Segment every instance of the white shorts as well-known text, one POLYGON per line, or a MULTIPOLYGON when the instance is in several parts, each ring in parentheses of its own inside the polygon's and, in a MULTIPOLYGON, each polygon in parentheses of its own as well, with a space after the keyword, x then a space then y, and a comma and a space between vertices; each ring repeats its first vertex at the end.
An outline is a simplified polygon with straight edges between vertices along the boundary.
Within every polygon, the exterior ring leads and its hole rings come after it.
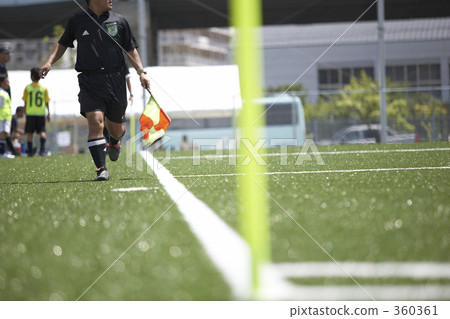
POLYGON ((10 134, 11 128, 11 121, 9 121, 5 119, 4 120, 0 120, 0 133, 3 132, 8 132, 6 133, 10 134))

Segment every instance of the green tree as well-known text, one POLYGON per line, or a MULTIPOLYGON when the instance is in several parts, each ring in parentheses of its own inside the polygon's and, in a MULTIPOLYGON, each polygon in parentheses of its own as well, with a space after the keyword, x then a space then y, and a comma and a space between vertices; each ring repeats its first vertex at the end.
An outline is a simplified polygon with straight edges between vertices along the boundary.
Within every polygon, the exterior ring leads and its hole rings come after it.
MULTIPOLYGON (((336 117, 343 118, 354 118, 368 125, 379 123, 380 118, 379 87, 378 83, 375 81, 364 72, 362 72, 360 78, 351 78, 350 83, 344 87, 341 94, 326 103, 335 103, 336 105, 328 105, 328 109, 335 114, 336 117)), ((408 101, 404 92, 388 93, 386 99, 386 106, 387 118, 389 122, 395 122, 398 129, 408 131, 413 131, 415 126, 407 121, 412 117, 412 106, 408 101)), ((404 87, 409 86, 405 83, 392 85, 388 79, 386 87, 404 87)))
POLYGON ((344 109, 337 108, 338 95, 331 95, 326 97, 319 97, 316 104, 312 103, 304 102, 304 108, 305 118, 308 122, 314 119, 327 120, 337 118, 347 118, 351 117, 347 114, 343 114, 344 109))
POLYGON ((267 92, 306 92, 306 90, 302 84, 297 84, 293 85, 285 85, 273 86, 275 87, 270 86, 267 90, 267 92))
POLYGON ((448 120, 447 116, 448 114, 447 107, 439 100, 432 95, 427 93, 418 93, 409 98, 410 102, 413 106, 412 111, 412 116, 420 125, 425 131, 427 135, 427 141, 433 141, 433 129, 435 129, 437 134, 437 139, 445 139, 447 136, 441 136, 446 134, 444 128, 446 125, 448 120), (439 125, 440 130, 437 129, 439 125))
POLYGON ((338 109, 341 109, 341 113, 348 115, 352 118, 356 118, 369 125, 378 122, 380 112, 379 111, 379 97, 377 91, 378 85, 371 77, 367 76, 365 72, 362 72, 361 77, 358 79, 354 77, 350 79, 350 84, 344 86, 343 90, 336 102, 338 109), (348 91, 355 91, 353 92, 346 92, 348 91))

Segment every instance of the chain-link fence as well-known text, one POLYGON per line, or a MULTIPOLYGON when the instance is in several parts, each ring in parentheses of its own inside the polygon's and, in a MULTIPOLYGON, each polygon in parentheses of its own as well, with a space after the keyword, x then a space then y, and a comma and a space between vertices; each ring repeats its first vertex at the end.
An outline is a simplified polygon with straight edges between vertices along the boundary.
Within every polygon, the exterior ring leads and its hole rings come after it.
MULTIPOLYGON (((398 142, 405 142, 446 141, 450 141, 449 129, 450 125, 450 118, 445 114, 438 114, 430 117, 424 115, 407 119, 408 123, 412 123, 414 130, 404 130, 402 125, 400 125, 395 121, 388 121, 388 134, 413 135, 413 140, 410 138, 403 140, 398 140, 398 142)), ((313 139, 316 144, 324 144, 333 143, 338 144, 347 142, 345 140, 339 141, 339 134, 345 130, 352 127, 361 126, 373 127, 378 129, 378 124, 373 124, 369 125, 359 119, 336 119, 332 118, 328 119, 319 119, 315 118, 306 122, 306 127, 307 137, 313 139)))
MULTIPOLYGON (((361 89, 353 90, 319 91, 315 103, 305 103, 306 125, 307 136, 314 139, 316 143, 331 144, 370 142, 364 134, 364 129, 371 131, 379 131, 372 134, 379 134, 380 113, 379 98, 379 92, 375 89, 361 89), (350 131, 353 126, 355 132, 358 125, 361 132, 358 142, 357 134, 353 133, 353 139, 348 140, 342 139, 345 130, 350 131)), ((449 89, 448 87, 426 88, 403 87, 399 88, 386 89, 386 108, 388 128, 388 142, 410 142, 413 135, 413 141, 448 141, 450 137, 450 102, 442 98, 449 89), (399 138, 393 138, 395 134, 399 138)), ((302 97, 303 101, 307 100, 305 92, 296 92, 302 97)), ((374 136, 377 142, 379 136, 374 136)))

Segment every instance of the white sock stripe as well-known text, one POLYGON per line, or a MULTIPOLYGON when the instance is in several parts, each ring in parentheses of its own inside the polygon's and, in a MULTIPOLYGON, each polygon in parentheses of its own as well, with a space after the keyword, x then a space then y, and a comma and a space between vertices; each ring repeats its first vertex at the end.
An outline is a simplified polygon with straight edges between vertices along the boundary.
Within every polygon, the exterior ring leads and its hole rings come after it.
POLYGON ((106 140, 104 138, 100 139, 91 141, 88 141, 87 146, 90 147, 100 145, 106 144, 106 140))

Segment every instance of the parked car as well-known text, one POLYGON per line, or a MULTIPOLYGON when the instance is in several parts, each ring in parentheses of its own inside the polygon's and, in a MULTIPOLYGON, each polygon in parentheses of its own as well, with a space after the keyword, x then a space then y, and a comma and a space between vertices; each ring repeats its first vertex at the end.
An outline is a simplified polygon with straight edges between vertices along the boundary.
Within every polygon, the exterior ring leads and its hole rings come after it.
MULTIPOLYGON (((364 124, 362 125, 355 125, 344 128, 335 133, 331 139, 332 140, 323 140, 316 143, 320 145, 341 144, 363 144, 376 143, 380 141, 380 135, 381 125, 377 124, 369 125, 364 124)), ((399 133, 390 127, 387 127, 387 143, 404 143, 415 142, 415 134, 411 133, 399 133)))

